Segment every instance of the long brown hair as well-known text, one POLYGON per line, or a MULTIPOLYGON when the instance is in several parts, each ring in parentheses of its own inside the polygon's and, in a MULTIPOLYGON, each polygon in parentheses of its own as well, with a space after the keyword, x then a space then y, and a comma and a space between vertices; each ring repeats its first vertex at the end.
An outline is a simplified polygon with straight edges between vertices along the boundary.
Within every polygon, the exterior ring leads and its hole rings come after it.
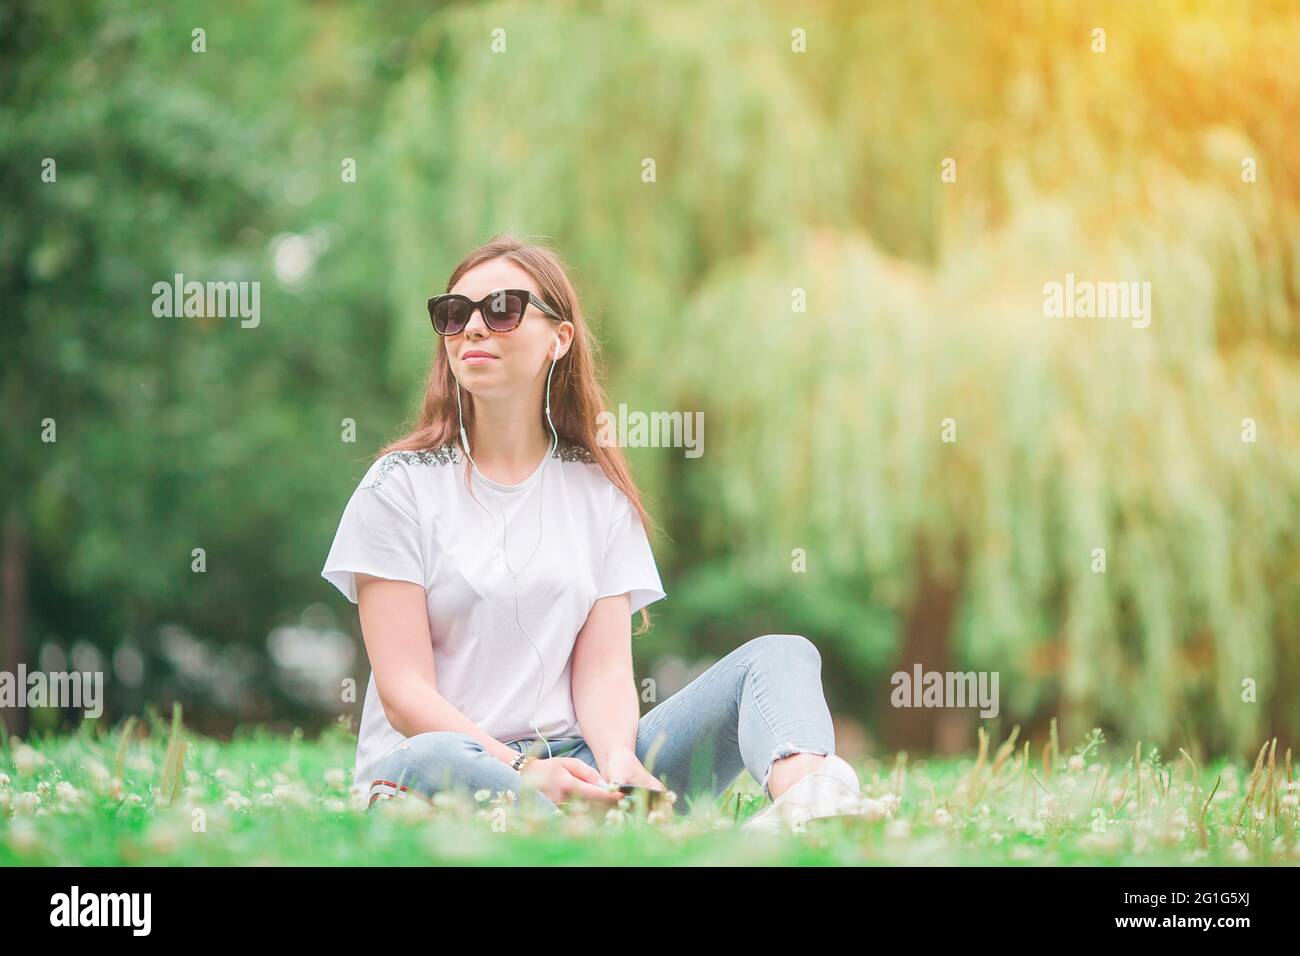
MULTIPOLYGON (((543 299, 575 328, 570 347, 556 364, 552 378, 551 417, 560 440, 579 446, 592 455, 610 481, 626 495, 649 536, 655 528, 629 471, 621 447, 603 445, 597 441, 597 417, 605 408, 605 395, 596 364, 599 347, 583 317, 581 306, 559 254, 541 245, 525 242, 509 234, 499 234, 464 257, 452 272, 444 291, 449 292, 467 271, 484 262, 502 257, 516 264, 533 278, 543 299)), ((423 399, 415 424, 401 437, 381 448, 376 458, 395 451, 435 449, 455 440, 460 430, 456 406, 456 385, 445 346, 436 350, 427 378, 423 399)), ((465 396, 464 417, 467 431, 475 420, 473 396, 465 396)), ((638 635, 650 630, 650 614, 642 607, 638 635)), ((542 408, 538 407, 543 426, 549 431, 542 408)), ((466 463, 466 482, 470 478, 466 463)))

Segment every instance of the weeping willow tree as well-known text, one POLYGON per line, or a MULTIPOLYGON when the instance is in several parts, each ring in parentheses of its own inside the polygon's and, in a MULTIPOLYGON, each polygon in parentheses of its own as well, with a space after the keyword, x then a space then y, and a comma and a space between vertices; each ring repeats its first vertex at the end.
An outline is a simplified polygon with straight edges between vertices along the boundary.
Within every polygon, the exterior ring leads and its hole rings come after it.
POLYGON ((979 6, 892 4, 793 11, 751 4, 557 11, 496 5, 449 10, 411 38, 404 75, 386 104, 382 145, 394 248, 392 374, 413 382, 429 357, 428 337, 407 316, 464 252, 498 229, 557 237, 605 345, 614 404, 705 412, 705 456, 688 462, 673 448, 632 454, 672 538, 655 549, 673 571, 678 629, 714 620, 703 607, 725 594, 733 607, 781 608, 781 593, 809 592, 821 610, 804 609, 851 686, 839 700, 866 717, 888 696, 888 672, 917 660, 1000 672, 1002 714, 1019 721, 1060 713, 1075 734, 1097 722, 1149 740, 1245 746, 1263 732, 1300 732, 1300 320, 1300 162, 1293 125, 1300 16, 1279 2, 1237 10, 1171 1, 1098 7, 1009 0, 979 6), (1047 315, 1045 289, 1070 281, 1150 283, 1151 321, 1047 315), (806 578, 791 572, 796 548, 808 558, 806 578))

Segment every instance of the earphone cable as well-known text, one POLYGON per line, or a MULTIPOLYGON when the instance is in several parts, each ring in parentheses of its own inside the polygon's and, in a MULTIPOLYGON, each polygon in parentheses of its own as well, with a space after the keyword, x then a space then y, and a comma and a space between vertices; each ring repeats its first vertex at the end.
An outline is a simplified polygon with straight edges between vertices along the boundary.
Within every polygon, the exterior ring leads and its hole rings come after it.
MULTIPOLYGON (((534 712, 540 708, 541 694, 545 681, 545 664, 539 649, 523 627, 520 615, 517 582, 518 577, 536 554, 543 536, 542 521, 544 506, 544 487, 546 471, 559 443, 558 435, 550 414, 550 388, 552 376, 558 359, 559 342, 557 336, 555 354, 547 378, 545 402, 546 417, 552 431, 553 439, 544 462, 539 480, 538 527, 538 537, 528 558, 517 572, 511 567, 508 555, 508 522, 498 496, 490 481, 479 469, 470 452, 468 438, 464 427, 459 380, 452 371, 456 383, 458 412, 462 442, 466 455, 473 469, 484 481, 493 497, 497 501, 502 523, 502 559, 511 578, 514 601, 515 619, 517 628, 533 650, 538 661, 540 674, 534 712)), ((546 745, 548 758, 553 756, 549 741, 541 732, 534 721, 530 721, 534 731, 546 745)), ((492 519, 490 512, 479 503, 480 508, 492 519)))

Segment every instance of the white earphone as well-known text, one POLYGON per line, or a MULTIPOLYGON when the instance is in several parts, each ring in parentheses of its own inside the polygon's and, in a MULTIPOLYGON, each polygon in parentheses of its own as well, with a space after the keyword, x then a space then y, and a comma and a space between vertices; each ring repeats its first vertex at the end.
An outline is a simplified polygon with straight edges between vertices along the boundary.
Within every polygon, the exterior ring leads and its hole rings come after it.
MULTIPOLYGON (((543 537, 542 524, 545 472, 558 446, 558 434, 551 419, 550 406, 550 385, 555 366, 560 356, 561 342, 557 333, 553 340, 555 346, 551 366, 548 373, 545 397, 545 414, 553 436, 552 442, 542 466, 542 472, 539 480, 538 507, 538 538, 528 558, 517 572, 511 568, 508 559, 508 523, 498 498, 498 509, 501 515, 502 527, 501 557, 511 578, 515 604, 515 618, 518 629, 533 649, 538 661, 540 671, 537 697, 534 710, 538 709, 545 678, 545 664, 540 651, 524 629, 520 618, 517 582, 518 576, 534 557, 543 537)), ((462 444, 473 469, 486 483, 494 498, 498 495, 475 463, 470 452, 470 445, 464 425, 459 383, 448 355, 448 364, 456 383, 458 414, 462 444)), ((546 745, 548 758, 552 756, 549 740, 541 733, 535 722, 530 720, 535 733, 546 745)), ((492 517, 485 507, 484 512, 492 517)))

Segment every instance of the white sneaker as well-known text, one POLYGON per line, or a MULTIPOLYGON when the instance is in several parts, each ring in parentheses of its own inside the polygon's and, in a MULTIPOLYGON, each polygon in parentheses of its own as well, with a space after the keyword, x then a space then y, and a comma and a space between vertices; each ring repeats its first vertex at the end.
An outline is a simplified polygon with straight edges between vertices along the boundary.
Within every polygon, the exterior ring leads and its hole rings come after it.
POLYGON ((768 806, 741 825, 741 829, 749 829, 777 832, 793 828, 808 820, 841 815, 855 815, 864 811, 857 774, 847 762, 835 755, 827 756, 823 768, 802 778, 768 806))

